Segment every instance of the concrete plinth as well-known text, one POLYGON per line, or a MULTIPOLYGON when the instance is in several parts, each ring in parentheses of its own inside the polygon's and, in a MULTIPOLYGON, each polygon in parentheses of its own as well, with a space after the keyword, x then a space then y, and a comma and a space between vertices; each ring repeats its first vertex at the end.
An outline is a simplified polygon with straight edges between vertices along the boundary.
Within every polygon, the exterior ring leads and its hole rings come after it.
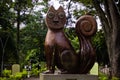
POLYGON ((40 80, 98 80, 98 76, 97 75, 93 75, 79 74, 40 74, 40 80))

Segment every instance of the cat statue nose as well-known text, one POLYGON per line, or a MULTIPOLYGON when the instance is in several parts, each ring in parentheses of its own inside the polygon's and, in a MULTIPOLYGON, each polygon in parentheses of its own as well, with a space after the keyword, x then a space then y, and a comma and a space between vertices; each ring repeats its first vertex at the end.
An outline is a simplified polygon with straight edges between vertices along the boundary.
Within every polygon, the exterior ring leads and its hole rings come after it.
POLYGON ((55 16, 53 20, 54 23, 59 23, 59 20, 57 16, 55 16))

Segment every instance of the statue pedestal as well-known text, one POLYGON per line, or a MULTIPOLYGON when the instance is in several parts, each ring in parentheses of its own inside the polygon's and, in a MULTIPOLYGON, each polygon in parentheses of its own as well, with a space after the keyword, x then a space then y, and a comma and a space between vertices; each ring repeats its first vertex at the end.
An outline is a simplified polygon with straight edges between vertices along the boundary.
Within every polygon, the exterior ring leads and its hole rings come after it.
POLYGON ((40 80, 98 80, 98 76, 96 75, 80 74, 40 74, 40 80))

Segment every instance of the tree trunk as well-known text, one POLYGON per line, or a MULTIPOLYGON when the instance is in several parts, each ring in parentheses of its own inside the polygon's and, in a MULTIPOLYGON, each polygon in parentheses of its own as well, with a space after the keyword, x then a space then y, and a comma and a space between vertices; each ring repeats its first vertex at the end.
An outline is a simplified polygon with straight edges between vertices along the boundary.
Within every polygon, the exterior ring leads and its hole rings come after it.
MULTIPOLYGON (((17 55, 19 55, 19 50, 20 50, 19 46, 20 42, 20 20, 21 22, 20 17, 20 4, 18 4, 17 15, 17 55)), ((18 64, 19 62, 19 58, 17 62, 18 64)))
POLYGON ((114 1, 112 0, 108 0, 109 11, 110 11, 112 26, 111 24, 112 28, 112 32, 111 39, 112 37, 111 42, 111 48, 110 49, 112 50, 111 54, 109 52, 109 55, 112 55, 110 57, 111 69, 113 78, 114 76, 120 78, 120 21, 119 23, 120 19, 120 15, 118 10, 116 6, 114 1))
POLYGON ((99 17, 100 17, 101 22, 103 27, 104 33, 105 31, 105 35, 107 46, 108 51, 109 55, 111 70, 111 78, 114 77, 120 78, 120 21, 119 23, 120 19, 120 15, 119 10, 115 2, 113 1, 115 0, 105 0, 103 5, 105 9, 104 11, 102 8, 101 8, 99 0, 93 0, 93 3, 95 7, 99 17))
POLYGON ((2 77, 2 74, 4 66, 4 58, 6 45, 9 38, 9 36, 8 36, 4 44, 1 38, 0 39, 0 40, 2 48, 2 54, 1 67, 1 71, 0 72, 2 77))

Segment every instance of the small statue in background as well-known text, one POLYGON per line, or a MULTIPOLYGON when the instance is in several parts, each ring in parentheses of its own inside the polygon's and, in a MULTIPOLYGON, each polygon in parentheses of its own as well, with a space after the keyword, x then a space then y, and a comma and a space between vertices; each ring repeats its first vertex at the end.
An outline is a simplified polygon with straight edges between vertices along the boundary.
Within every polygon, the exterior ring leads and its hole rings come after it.
POLYGON ((95 52, 92 46, 90 39, 93 34, 97 31, 96 23, 95 19, 91 16, 89 15, 85 15, 79 18, 76 24, 76 32, 78 36, 80 44, 80 52, 78 53, 76 53, 69 40, 66 36, 63 30, 64 26, 66 22, 66 16, 63 7, 60 6, 58 10, 55 10, 53 6, 51 6, 48 11, 47 13, 46 20, 46 24, 48 29, 45 41, 45 54, 47 63, 47 67, 48 71, 44 72, 47 74, 48 73, 54 73, 55 69, 55 65, 61 72, 61 73, 70 74, 84 74, 88 73, 94 64, 95 60, 95 52))

